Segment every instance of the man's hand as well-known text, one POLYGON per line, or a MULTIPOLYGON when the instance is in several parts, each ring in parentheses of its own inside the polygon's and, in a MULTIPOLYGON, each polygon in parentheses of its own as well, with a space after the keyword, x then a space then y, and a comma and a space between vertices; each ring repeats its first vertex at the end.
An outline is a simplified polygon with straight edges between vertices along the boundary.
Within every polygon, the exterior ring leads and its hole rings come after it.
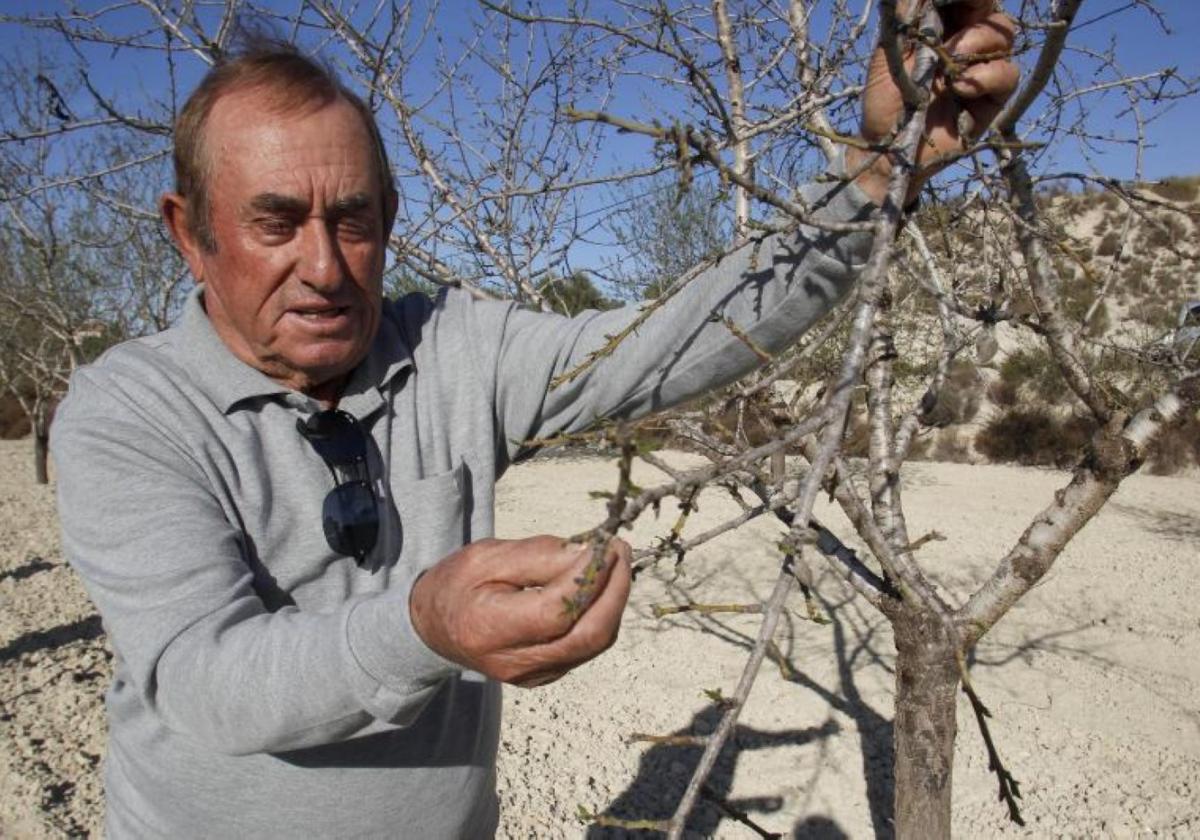
MULTIPOLYGON (((985 130, 1018 85, 1019 69, 1009 58, 1015 33, 1015 23, 1006 13, 996 10, 995 0, 964 0, 939 9, 945 25, 944 48, 955 60, 959 72, 951 79, 943 65, 932 86, 933 97, 928 110, 925 138, 918 151, 919 170, 910 183, 909 198, 915 197, 921 186, 973 138, 961 136, 964 110, 973 136, 985 130)), ((877 48, 872 57, 863 103, 862 137, 872 143, 887 141, 904 111, 903 98, 891 75, 882 48, 877 48)), ((883 203, 892 162, 884 154, 856 182, 877 203, 883 203)), ((873 153, 851 147, 847 152, 847 169, 854 173, 873 153)), ((901 1, 898 16, 909 15, 913 0, 901 1)), ((910 73, 914 62, 914 51, 908 50, 904 62, 910 73)))
POLYGON ((609 648, 615 642, 631 583, 630 547, 623 540, 613 539, 606 548, 607 565, 597 581, 597 595, 583 613, 573 619, 564 604, 578 589, 577 579, 591 558, 591 548, 548 535, 517 540, 483 540, 463 547, 425 572, 414 585, 409 604, 413 627, 429 647, 443 657, 498 680, 528 687, 550 682, 609 648))

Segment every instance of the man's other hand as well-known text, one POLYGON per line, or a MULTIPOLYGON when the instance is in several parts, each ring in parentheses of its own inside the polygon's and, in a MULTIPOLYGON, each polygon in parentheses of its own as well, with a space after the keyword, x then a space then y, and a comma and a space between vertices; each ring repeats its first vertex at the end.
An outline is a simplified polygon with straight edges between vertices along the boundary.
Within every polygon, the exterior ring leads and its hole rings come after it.
MULTIPOLYGON (((920 170, 911 181, 908 198, 915 197, 922 184, 991 124, 1017 86, 1020 71, 1010 56, 1015 33, 1015 22, 991 0, 965 0, 939 9, 944 25, 944 48, 955 60, 960 72, 951 80, 942 66, 934 80, 924 140, 917 153, 920 170), (963 137, 960 130, 969 124, 972 137, 963 137), (969 119, 962 120, 964 110, 969 119)), ((863 103, 862 138, 873 143, 886 142, 905 110, 902 96, 891 75, 883 49, 878 47, 872 56, 863 103)), ((858 183, 876 203, 883 203, 892 163, 881 155, 873 166, 858 179, 858 183)), ((850 147, 847 153, 847 168, 854 173, 873 153, 850 147)), ((913 0, 903 0, 898 5, 901 19, 910 13, 913 0)), ((905 52, 905 65, 911 73, 915 54, 911 49, 905 52)))
POLYGON ((582 614, 572 617, 565 604, 579 589, 577 579, 591 558, 591 548, 549 535, 516 540, 484 540, 469 544, 436 564, 418 579, 409 597, 412 624, 425 643, 441 656, 500 681, 528 687, 549 683, 609 648, 615 642, 631 583, 630 546, 616 538, 605 548, 606 567, 598 578, 595 598, 582 614))

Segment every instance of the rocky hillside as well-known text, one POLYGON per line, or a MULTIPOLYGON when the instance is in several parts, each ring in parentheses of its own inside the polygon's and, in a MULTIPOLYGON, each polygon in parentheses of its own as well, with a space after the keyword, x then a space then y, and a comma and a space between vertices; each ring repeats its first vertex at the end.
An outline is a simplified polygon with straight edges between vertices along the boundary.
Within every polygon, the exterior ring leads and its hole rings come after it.
MULTIPOLYGON (((951 286, 973 313, 990 308, 1011 317, 979 331, 977 345, 963 353, 952 368, 944 394, 926 416, 929 428, 921 455, 938 460, 986 461, 1069 466, 1077 460, 1093 429, 1037 337, 1019 321, 1035 315, 1035 305, 1023 281, 1011 223, 1004 213, 969 208, 957 214, 945 207, 923 212, 919 223, 951 286)), ((1044 193, 1041 198, 1049 235, 1045 238, 1060 275, 1065 315, 1082 330, 1086 362, 1098 382, 1134 411, 1166 384, 1164 369, 1145 360, 1146 348, 1166 347, 1174 336, 1183 304, 1200 299, 1200 176, 1126 187, 1127 201, 1110 192, 1044 193)), ((927 295, 898 304, 899 374, 909 373, 914 387, 925 378, 940 346, 939 327, 927 295)), ((1169 437, 1150 470, 1162 474, 1200 468, 1200 422, 1195 421, 1169 437)), ((925 265, 908 252, 900 264, 910 272, 913 288, 928 280, 915 277, 925 265)))

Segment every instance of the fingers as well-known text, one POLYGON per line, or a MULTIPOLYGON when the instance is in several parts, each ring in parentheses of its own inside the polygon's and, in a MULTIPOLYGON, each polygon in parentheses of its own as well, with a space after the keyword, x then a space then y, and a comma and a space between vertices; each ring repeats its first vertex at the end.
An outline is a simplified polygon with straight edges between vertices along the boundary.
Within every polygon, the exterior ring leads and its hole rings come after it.
POLYGON ((589 553, 588 547, 578 543, 572 543, 554 536, 542 535, 514 541, 496 541, 498 557, 485 557, 480 562, 487 563, 490 580, 520 588, 543 587, 576 566, 581 558, 589 553))
MULTIPOLYGON (((602 589, 580 618, 572 623, 567 616, 569 628, 558 637, 514 652, 518 679, 509 680, 523 686, 541 685, 557 679, 573 668, 591 659, 611 647, 618 635, 621 617, 629 595, 632 580, 631 549, 624 541, 615 539, 610 542, 606 552, 607 565, 602 589)), ((553 623, 561 625, 565 612, 559 600, 553 623)))
POLYGON ((950 87, 961 99, 990 99, 1003 101, 1015 90, 1020 76, 1019 68, 1013 62, 1000 60, 971 66, 949 83, 950 87))
POLYGON ((1008 58, 1015 35, 1015 22, 1004 13, 990 13, 977 22, 958 32, 947 41, 947 47, 955 57, 963 60, 966 66, 947 84, 971 116, 971 123, 980 130, 991 122, 1018 85, 1020 74, 1018 66, 1008 58), (1002 55, 1007 57, 971 64, 967 61, 972 57, 982 57, 1002 55))
POLYGON ((1011 51, 1015 39, 1016 29, 1015 22, 1002 12, 988 16, 984 19, 970 26, 955 32, 944 39, 945 46, 954 56, 965 57, 976 55, 991 54, 1011 51))
POLYGON ((522 688, 534 688, 546 685, 554 682, 563 677, 570 671, 564 670, 559 671, 555 670, 535 674, 514 683, 512 683, 522 688))
MULTIPOLYGON (((976 24, 994 14, 996 5, 994 0, 932 0, 932 4, 937 10, 943 21, 946 33, 950 34, 960 29, 976 24)), ((902 19, 910 19, 913 12, 913 7, 917 0, 899 0, 896 6, 896 13, 902 19)))
MULTIPOLYGON (((575 564, 546 586, 545 591, 559 602, 560 607, 565 600, 576 602, 584 582, 583 576, 595 555, 595 548, 590 544, 583 547, 575 564)), ((622 540, 613 539, 605 546, 603 552, 603 565, 596 575, 591 587, 593 600, 606 586, 619 546, 627 545, 622 540)), ((578 604, 584 610, 590 609, 590 603, 578 604)))
POLYGON ((631 582, 630 547, 623 541, 613 539, 604 550, 605 562, 593 579, 596 595, 580 614, 567 609, 568 600, 578 596, 581 576, 593 556, 590 546, 571 545, 556 537, 538 537, 521 540, 484 540, 464 547, 421 574, 410 591, 408 608, 415 632, 433 650, 451 660, 505 682, 537 685, 557 679, 576 665, 604 651, 615 639, 631 582))
POLYGON ((616 640, 622 613, 627 602, 632 580, 631 547, 622 540, 612 540, 608 546, 609 570, 607 583, 568 635, 575 637, 574 641, 584 650, 592 651, 591 656, 607 649, 616 640))
MULTIPOLYGON (((569 561, 554 578, 541 582, 540 588, 504 593, 507 617, 503 635, 517 644, 546 643, 566 635, 573 627, 580 614, 568 608, 567 604, 576 600, 580 590, 582 576, 592 560, 593 553, 591 545, 572 545, 559 553, 569 561)), ((595 602, 607 591, 610 577, 618 559, 629 554, 629 547, 623 540, 613 539, 605 549, 605 564, 597 573, 592 584, 593 602, 582 605, 583 616, 589 614, 595 607, 595 602)))

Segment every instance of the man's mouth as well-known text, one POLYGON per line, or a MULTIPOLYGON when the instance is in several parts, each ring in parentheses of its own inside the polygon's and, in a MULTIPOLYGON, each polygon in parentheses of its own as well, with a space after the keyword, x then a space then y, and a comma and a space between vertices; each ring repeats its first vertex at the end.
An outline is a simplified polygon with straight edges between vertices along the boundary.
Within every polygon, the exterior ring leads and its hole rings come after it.
POLYGON ((333 307, 293 309, 289 311, 293 314, 305 320, 315 322, 336 318, 348 312, 349 307, 345 306, 331 306, 333 307))

